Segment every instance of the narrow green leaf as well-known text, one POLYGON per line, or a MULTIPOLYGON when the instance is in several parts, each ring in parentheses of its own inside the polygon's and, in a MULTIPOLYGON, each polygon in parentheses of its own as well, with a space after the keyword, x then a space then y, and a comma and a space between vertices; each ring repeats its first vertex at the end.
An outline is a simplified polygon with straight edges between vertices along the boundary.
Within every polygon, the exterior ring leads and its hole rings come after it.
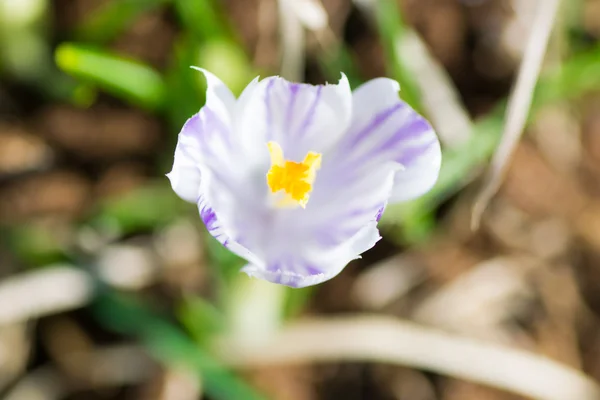
MULTIPOLYGON (((218 39, 214 39, 204 42, 200 45, 197 57, 197 65, 207 69, 219 77, 230 89, 234 94, 239 95, 246 86, 256 75, 243 49, 233 41, 218 39)), ((196 78, 204 83, 204 78, 201 73, 196 73, 196 78)))
POLYGON ((377 25, 384 50, 387 69, 390 76, 399 82, 402 89, 401 93, 401 97, 417 111, 421 111, 418 86, 412 77, 411 69, 404 62, 404 57, 410 57, 410 54, 399 54, 400 45, 406 31, 406 27, 404 23, 399 9, 396 0, 377 0, 376 13, 377 25))
POLYGON ((548 74, 538 87, 534 99, 534 103, 546 103, 559 100, 563 98, 574 98, 582 94, 591 90, 600 90, 600 45, 594 49, 583 53, 574 57, 569 61, 559 66, 548 74))
POLYGON ((207 395, 217 400, 260 400, 264 398, 239 378, 234 375, 222 365, 208 352, 199 346, 176 326, 156 314, 134 298, 115 294, 107 291, 100 294, 95 304, 94 309, 97 318, 109 328, 123 334, 137 336, 154 357, 166 364, 178 367, 185 367, 197 373, 202 382, 207 395))
POLYGON ((55 60, 59 68, 69 74, 94 84, 111 94, 129 101, 141 107, 151 110, 160 110, 164 104, 166 89, 162 78, 157 71, 146 65, 103 50, 90 48, 82 45, 67 43, 63 43, 56 49, 55 60))
POLYGON ((283 318, 288 319, 292 319, 304 310, 307 304, 315 293, 316 289, 315 285, 303 288, 295 289, 287 288, 285 301, 283 309, 283 318))
POLYGON ((190 32, 198 39, 204 39, 227 38, 231 36, 227 25, 216 5, 214 0, 175 0, 175 7, 178 15, 186 29, 190 32))
POLYGON ((321 67, 327 78, 336 83, 339 79, 342 72, 346 75, 352 89, 354 89, 359 86, 362 82, 360 75, 352 57, 350 50, 342 43, 340 47, 329 52, 320 53, 319 60, 321 67))
MULTIPOLYGON (((169 87, 168 100, 166 106, 166 111, 171 129, 174 134, 170 139, 171 143, 174 149, 176 136, 186 120, 196 113, 203 105, 205 100, 204 91, 198 83, 198 75, 202 75, 197 71, 189 67, 197 64, 198 44, 187 36, 181 36, 175 43, 173 56, 165 78, 169 87)), ((172 161, 172 154, 168 154, 169 160, 172 161)))
POLYGON ((204 345, 209 344, 212 338, 221 333, 226 329, 226 323, 224 315, 212 304, 200 297, 194 296, 185 296, 176 309, 176 313, 179 320, 194 339, 197 344, 204 345))

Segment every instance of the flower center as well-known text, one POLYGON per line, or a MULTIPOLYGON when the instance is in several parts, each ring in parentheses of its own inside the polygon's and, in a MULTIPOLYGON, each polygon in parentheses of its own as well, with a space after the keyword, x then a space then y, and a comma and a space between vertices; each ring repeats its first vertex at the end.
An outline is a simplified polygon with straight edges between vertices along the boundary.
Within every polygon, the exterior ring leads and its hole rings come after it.
POLYGON ((272 193, 283 191, 285 195, 278 204, 280 206, 290 206, 300 205, 303 209, 308 202, 316 176, 316 171, 320 168, 322 155, 315 152, 308 152, 303 161, 299 162, 289 161, 284 159, 283 152, 280 145, 272 141, 267 144, 271 159, 271 167, 267 173, 267 183, 272 193))

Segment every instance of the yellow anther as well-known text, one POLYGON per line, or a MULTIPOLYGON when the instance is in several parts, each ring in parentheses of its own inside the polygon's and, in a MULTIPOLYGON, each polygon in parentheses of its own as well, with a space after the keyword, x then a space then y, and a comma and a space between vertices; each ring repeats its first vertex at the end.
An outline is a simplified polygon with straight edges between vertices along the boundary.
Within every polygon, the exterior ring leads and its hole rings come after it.
POLYGON ((316 171, 320 168, 322 155, 315 152, 309 152, 302 162, 289 161, 284 159, 283 152, 280 146, 275 142, 268 142, 268 147, 271 159, 271 167, 267 173, 267 183, 271 191, 275 193, 282 191, 285 193, 285 197, 278 203, 281 206, 299 205, 304 208, 308 202, 316 176, 316 171))

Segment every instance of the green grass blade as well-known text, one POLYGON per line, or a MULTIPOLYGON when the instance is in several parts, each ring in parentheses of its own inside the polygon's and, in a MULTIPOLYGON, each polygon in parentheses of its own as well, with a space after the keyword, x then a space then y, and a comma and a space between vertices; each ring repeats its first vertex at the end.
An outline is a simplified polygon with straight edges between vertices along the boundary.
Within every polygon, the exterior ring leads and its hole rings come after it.
POLYGON ((342 71, 348 78, 351 88, 354 89, 359 86, 362 82, 360 75, 352 57, 350 50, 342 43, 338 48, 334 48, 329 51, 323 51, 319 56, 319 61, 321 68, 324 72, 329 82, 333 82, 337 83, 340 77, 342 71))
POLYGON ((202 381, 206 394, 217 400, 258 400, 266 399, 224 367, 211 355, 199 346, 176 326, 155 314, 142 304, 131 297, 127 297, 108 292, 100 294, 93 308, 99 321, 111 329, 123 334, 136 336, 154 357, 166 364, 178 367, 185 367, 196 372, 202 381))
MULTIPOLYGON (((198 76, 202 74, 189 67, 197 64, 198 52, 198 45, 192 40, 188 36, 179 38, 175 44, 171 64, 167 70, 165 78, 167 82, 169 89, 166 111, 173 134, 177 134, 187 119, 199 111, 205 101, 205 97, 204 92, 198 83, 198 76)), ((176 136, 170 137, 171 144, 174 149, 176 136)), ((168 154, 168 159, 172 162, 172 154, 168 154)))
POLYGON ((63 43, 56 48, 55 59, 58 67, 65 72, 73 76, 94 84, 109 93, 148 110, 158 110, 162 108, 165 98, 166 88, 163 80, 159 73, 147 65, 102 50, 71 43, 63 43))
POLYGON ((404 62, 404 57, 410 56, 410 54, 400 54, 400 44, 403 39, 407 28, 404 23, 399 9, 396 0, 380 0, 376 2, 376 12, 377 26, 381 40, 383 45, 387 68, 389 76, 393 78, 399 82, 401 87, 401 97, 416 110, 420 112, 423 110, 420 104, 418 87, 412 76, 410 69, 404 62))
POLYGON ((205 39, 226 38, 231 37, 231 33, 214 0, 175 0, 175 8, 180 19, 184 27, 198 39, 205 39))

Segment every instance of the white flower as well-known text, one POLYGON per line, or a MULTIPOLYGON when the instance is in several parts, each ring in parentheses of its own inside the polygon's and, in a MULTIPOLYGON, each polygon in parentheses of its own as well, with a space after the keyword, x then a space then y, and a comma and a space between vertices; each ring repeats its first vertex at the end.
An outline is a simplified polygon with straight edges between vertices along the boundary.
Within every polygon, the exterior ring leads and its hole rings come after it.
POLYGON ((344 74, 337 85, 314 85, 291 83, 279 77, 252 80, 238 99, 214 74, 203 70, 208 84, 205 106, 183 126, 176 149, 173 169, 168 175, 174 190, 182 199, 197 203, 201 217, 210 233, 231 251, 249 261, 242 270, 251 276, 294 287, 314 285, 334 277, 351 261, 370 248, 381 238, 376 225, 387 203, 413 199, 427 192, 437 180, 441 162, 440 144, 429 123, 398 97, 398 82, 385 78, 371 80, 352 92, 344 74))

